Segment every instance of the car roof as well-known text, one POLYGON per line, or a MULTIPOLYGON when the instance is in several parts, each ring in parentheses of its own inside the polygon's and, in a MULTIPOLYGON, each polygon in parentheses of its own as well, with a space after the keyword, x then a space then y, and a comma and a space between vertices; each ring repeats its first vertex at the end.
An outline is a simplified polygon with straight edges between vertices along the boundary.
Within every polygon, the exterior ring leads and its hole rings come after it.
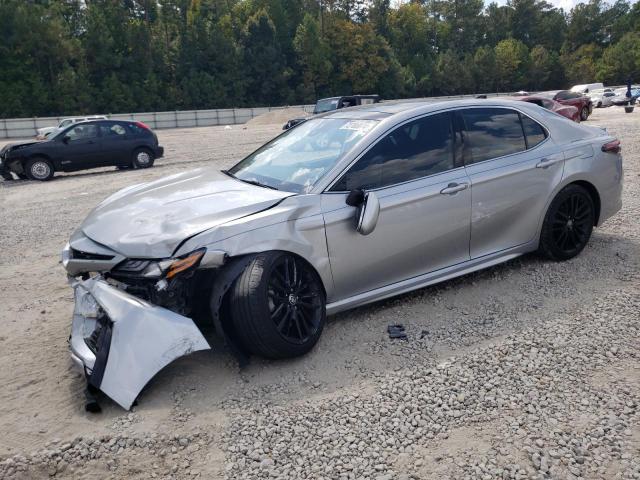
POLYGON ((434 112, 446 108, 452 108, 492 106, 500 106, 521 108, 523 104, 528 104, 520 99, 516 100, 505 97, 491 97, 486 99, 470 99, 422 100, 409 101, 405 100, 393 101, 388 101, 379 103, 360 106, 356 106, 345 109, 336 110, 322 114, 321 118, 350 119, 380 119, 409 114, 414 113, 417 115, 424 113, 434 112))

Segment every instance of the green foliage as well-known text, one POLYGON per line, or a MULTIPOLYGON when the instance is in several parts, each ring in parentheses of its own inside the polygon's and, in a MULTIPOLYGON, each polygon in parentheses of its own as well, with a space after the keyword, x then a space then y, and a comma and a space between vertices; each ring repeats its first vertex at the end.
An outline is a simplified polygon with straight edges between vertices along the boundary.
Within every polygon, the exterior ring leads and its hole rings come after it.
POLYGON ((404 2, 373 0, 0 0, 0 117, 216 108, 313 102, 320 97, 354 93, 380 93, 384 98, 516 90, 556 89, 597 80, 613 85, 640 80, 640 3, 627 0, 589 0, 566 12, 543 0, 508 0, 504 6, 480 0, 427 0, 404 2))
POLYGON ((598 78, 609 84, 625 84, 628 78, 637 79, 640 75, 640 32, 629 32, 621 38, 619 42, 607 48, 604 52, 598 67, 598 78))
POLYGON ((499 42, 495 48, 496 76, 497 86, 499 91, 510 91, 520 89, 526 82, 526 75, 528 70, 529 54, 528 49, 523 42, 510 38, 499 42))
POLYGON ((562 61, 565 66, 565 74, 570 84, 581 84, 588 83, 594 79, 599 79, 597 75, 597 63, 602 54, 602 49, 595 44, 581 45, 577 50, 571 51, 565 51, 562 56, 562 61))

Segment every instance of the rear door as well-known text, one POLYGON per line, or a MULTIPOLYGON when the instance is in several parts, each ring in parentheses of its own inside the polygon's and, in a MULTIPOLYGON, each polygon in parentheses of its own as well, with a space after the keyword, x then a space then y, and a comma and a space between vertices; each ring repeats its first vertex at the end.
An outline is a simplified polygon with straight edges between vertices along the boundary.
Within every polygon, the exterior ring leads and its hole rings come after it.
POLYGON ((471 194, 472 198, 470 256, 473 259, 528 243, 535 238, 539 221, 551 193, 562 177, 564 157, 561 151, 552 141, 543 127, 528 116, 514 109, 501 107, 466 108, 457 112, 458 128, 463 132, 465 168, 471 182, 471 194))
POLYGON ((106 166, 117 165, 126 165, 130 164, 133 147, 133 139, 134 135, 125 122, 108 121, 99 122, 100 126, 102 146, 103 153, 102 164, 106 166))

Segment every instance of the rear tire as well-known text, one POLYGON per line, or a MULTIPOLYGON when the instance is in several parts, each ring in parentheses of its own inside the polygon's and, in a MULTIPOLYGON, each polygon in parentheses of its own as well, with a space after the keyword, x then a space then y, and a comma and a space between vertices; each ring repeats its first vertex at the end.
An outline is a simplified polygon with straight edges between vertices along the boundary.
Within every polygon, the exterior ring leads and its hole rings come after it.
POLYGON ((54 175, 54 171, 53 166, 50 161, 45 158, 33 158, 26 163, 25 171, 28 178, 34 180, 43 181, 47 181, 51 179, 54 175))
POLYGON ((539 252, 550 259, 558 261, 567 260, 576 256, 583 250, 590 238, 595 220, 595 209, 593 200, 588 192, 582 187, 578 185, 569 185, 559 192, 553 200, 545 216, 541 234, 539 252))
POLYGON ((312 349, 319 339, 326 321, 325 294, 316 272, 301 259, 285 252, 272 251, 259 254, 245 269, 232 286, 229 297, 231 315, 235 330, 245 348, 254 354, 273 359, 288 358, 303 355, 312 349))
POLYGON ((148 168, 153 166, 154 161, 155 157, 152 151, 146 148, 139 148, 134 150, 132 158, 132 164, 134 168, 148 168))

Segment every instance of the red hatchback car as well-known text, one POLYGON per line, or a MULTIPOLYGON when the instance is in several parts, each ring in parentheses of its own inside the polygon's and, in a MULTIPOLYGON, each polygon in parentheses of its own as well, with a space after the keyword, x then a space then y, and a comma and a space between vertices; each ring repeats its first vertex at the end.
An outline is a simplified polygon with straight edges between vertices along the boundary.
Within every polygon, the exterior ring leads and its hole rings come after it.
POLYGON ((523 96, 519 96, 513 97, 514 100, 523 101, 536 104, 542 107, 566 117, 571 120, 579 123, 581 119, 580 109, 570 105, 565 105, 549 98, 539 95, 525 95, 523 96))
POLYGON ((564 105, 572 106, 578 109, 582 121, 587 120, 592 111, 593 107, 592 101, 589 97, 577 92, 573 92, 565 90, 542 92, 540 94, 564 105))

